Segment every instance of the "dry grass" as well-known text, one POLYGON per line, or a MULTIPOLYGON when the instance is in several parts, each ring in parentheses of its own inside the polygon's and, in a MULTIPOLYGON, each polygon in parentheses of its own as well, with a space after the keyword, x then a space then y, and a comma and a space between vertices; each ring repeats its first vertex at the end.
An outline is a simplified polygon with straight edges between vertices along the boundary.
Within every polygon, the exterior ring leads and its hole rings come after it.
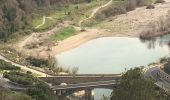
POLYGON ((170 32, 170 21, 169 23, 170 17, 170 9, 167 14, 167 16, 161 16, 156 22, 152 22, 147 25, 147 29, 146 26, 144 30, 143 28, 143 30, 140 34, 140 37, 143 38, 148 38, 154 36, 162 35, 166 34, 170 32))

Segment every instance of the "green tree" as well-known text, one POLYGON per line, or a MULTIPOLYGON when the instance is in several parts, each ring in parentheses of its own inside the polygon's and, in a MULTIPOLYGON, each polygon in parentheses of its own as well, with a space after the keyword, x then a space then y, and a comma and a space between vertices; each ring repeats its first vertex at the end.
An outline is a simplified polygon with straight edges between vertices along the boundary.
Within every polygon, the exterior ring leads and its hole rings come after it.
POLYGON ((29 96, 24 93, 14 92, 10 90, 6 89, 2 87, 0 87, 0 91, 1 89, 0 94, 0 100, 35 100, 33 99, 29 96))
POLYGON ((53 92, 50 88, 49 86, 42 82, 42 83, 37 84, 32 88, 28 89, 27 94, 29 95, 36 100, 56 100, 56 99, 53 92))
POLYGON ((156 99, 159 95, 159 94, 155 89, 154 83, 153 81, 149 79, 145 79, 142 73, 142 70, 139 68, 134 68, 136 69, 132 69, 128 71, 123 75, 121 81, 120 79, 120 83, 112 94, 112 96, 111 100, 158 100, 156 99))
POLYGON ((165 62, 167 62, 164 66, 164 71, 169 74, 170 74, 170 58, 167 58, 167 61, 165 62))

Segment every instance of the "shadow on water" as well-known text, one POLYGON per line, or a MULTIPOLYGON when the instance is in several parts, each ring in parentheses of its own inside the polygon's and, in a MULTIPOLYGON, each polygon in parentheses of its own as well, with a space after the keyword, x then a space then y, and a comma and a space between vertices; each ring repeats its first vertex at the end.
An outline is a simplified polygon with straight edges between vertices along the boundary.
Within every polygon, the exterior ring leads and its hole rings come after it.
POLYGON ((158 46, 163 47, 165 45, 169 46, 170 49, 170 34, 165 34, 167 35, 163 35, 158 37, 146 38, 140 38, 140 41, 145 44, 146 44, 147 48, 150 49, 154 49, 156 45, 160 45, 158 46))

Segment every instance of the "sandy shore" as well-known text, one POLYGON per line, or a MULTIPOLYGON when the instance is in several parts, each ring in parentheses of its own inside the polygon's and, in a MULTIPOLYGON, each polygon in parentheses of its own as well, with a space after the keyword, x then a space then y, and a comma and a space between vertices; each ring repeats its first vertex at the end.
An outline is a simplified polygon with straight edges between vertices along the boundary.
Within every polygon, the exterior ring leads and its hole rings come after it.
MULTIPOLYGON (((77 35, 70 37, 62 41, 59 41, 58 45, 54 46, 52 46, 50 51, 48 51, 44 49, 46 47, 42 47, 34 49, 28 49, 22 48, 23 44, 30 42, 30 38, 32 40, 36 40, 37 42, 37 40, 36 36, 30 35, 29 39, 25 39, 24 43, 22 42, 20 42, 20 45, 17 45, 21 47, 18 47, 18 51, 24 53, 24 54, 34 56, 34 57, 47 58, 49 55, 54 56, 63 52, 79 46, 91 40, 104 37, 138 37, 138 34, 136 33, 131 34, 121 33, 117 33, 107 32, 103 30, 97 29, 86 29, 86 31, 82 32, 78 32, 77 35)), ((77 32, 78 31, 81 29, 77 28, 77 32)))
POLYGON ((98 29, 87 29, 87 31, 86 32, 82 32, 76 35, 71 37, 59 42, 59 45, 57 46, 52 47, 52 55, 54 55, 59 54, 63 52, 79 46, 91 40, 104 37, 123 37, 121 36, 126 37, 138 37, 138 36, 137 32, 135 35, 135 32, 132 36, 132 34, 118 33, 114 33, 108 32, 98 29))
MULTIPOLYGON (((134 37, 138 37, 141 31, 142 30, 147 27, 148 27, 147 25, 152 22, 156 22, 162 17, 166 17, 167 13, 170 9, 170 0, 164 0, 167 1, 163 4, 157 4, 155 5, 155 9, 146 9, 146 7, 142 7, 138 8, 135 10, 131 11, 126 14, 124 14, 116 16, 116 19, 109 23, 113 23, 114 25, 106 23, 105 22, 105 26, 120 27, 119 29, 125 29, 125 31, 114 31, 106 32, 107 28, 106 28, 103 30, 101 26, 100 29, 87 29, 87 31, 85 32, 83 32, 75 36, 69 38, 63 41, 61 41, 59 45, 52 48, 52 53, 53 55, 58 54, 76 47, 81 45, 93 39, 99 38, 102 37, 111 37, 122 36, 129 37, 127 36, 134 37), (124 26, 126 27, 123 27, 124 26)), ((156 33, 155 36, 157 35, 156 33)))
MULTIPOLYGON (((23 48, 23 45, 27 43, 29 43, 30 40, 34 40, 38 41, 39 39, 39 37, 31 35, 32 36, 28 37, 30 39, 25 39, 23 40, 18 43, 19 52, 23 52, 24 54, 33 56, 38 57, 47 58, 49 55, 54 56, 63 52, 79 46, 91 40, 102 37, 118 37, 122 36, 127 37, 138 37, 140 33, 140 31, 143 27, 147 27, 148 23, 155 21, 158 21, 161 16, 166 17, 167 13, 170 9, 170 0, 166 0, 166 3, 164 4, 156 4, 154 9, 149 10, 144 7, 137 8, 136 10, 128 12, 127 14, 124 14, 116 16, 116 19, 108 23, 108 22, 102 25, 105 25, 102 27, 92 28, 86 28, 86 31, 82 32, 80 32, 80 28, 79 27, 75 27, 75 28, 78 32, 77 35, 70 37, 62 41, 59 41, 59 44, 50 48, 52 49, 49 51, 45 50, 44 47, 40 47, 35 49, 27 49, 23 48), (117 27, 120 29, 125 30, 123 31, 110 31, 105 27, 104 26, 117 27)), ((49 30, 49 31, 45 33, 54 33, 53 31, 49 30)), ((54 31, 59 30, 57 29, 59 28, 55 27, 54 31)))

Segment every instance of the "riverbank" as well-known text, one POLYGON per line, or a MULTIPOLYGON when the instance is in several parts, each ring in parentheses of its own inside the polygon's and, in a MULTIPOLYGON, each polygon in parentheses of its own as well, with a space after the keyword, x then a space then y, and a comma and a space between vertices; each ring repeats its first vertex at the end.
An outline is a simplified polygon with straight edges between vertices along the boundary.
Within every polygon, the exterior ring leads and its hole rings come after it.
MULTIPOLYGON (((139 37, 143 29, 148 26, 148 23, 155 22, 157 22, 158 21, 160 17, 164 16, 165 17, 170 9, 170 0, 166 0, 166 3, 162 4, 157 4, 155 5, 155 9, 146 9, 146 7, 142 7, 138 8, 135 10, 131 11, 126 14, 119 15, 117 16, 113 16, 117 18, 110 22, 104 21, 104 24, 100 23, 105 26, 86 28, 84 32, 80 32, 81 28, 79 27, 74 26, 69 22, 58 25, 54 29, 47 31, 49 32, 38 33, 34 33, 29 37, 22 40, 18 43, 17 42, 18 46, 16 48, 19 52, 23 52, 22 53, 27 55, 28 56, 32 56, 42 58, 47 58, 50 56, 48 55, 54 56, 63 52, 79 46, 91 40, 96 39, 102 37, 118 37, 122 36, 127 37, 139 37), (52 45, 49 50, 45 49, 48 47, 41 46, 37 48, 30 49, 24 48, 24 45, 28 44, 30 42, 34 43, 38 41, 42 41, 56 32, 61 28, 63 27, 67 27, 68 26, 73 26, 77 31, 76 35, 70 37, 60 41, 59 42, 58 40, 56 45, 52 45), (117 29, 121 29, 121 31, 119 30, 115 30, 114 31, 115 27, 120 27, 117 29), (107 26, 109 26, 112 30, 108 29, 107 26)), ((157 34, 152 34, 152 36, 157 36, 157 34)), ((91 14, 94 15, 94 13, 91 14)))
MULTIPOLYGON (((95 29, 87 28, 86 31, 82 32, 78 32, 77 34, 78 35, 75 35, 61 41, 58 41, 57 45, 53 45, 50 50, 46 50, 42 49, 46 47, 43 47, 31 49, 22 48, 23 44, 22 42, 19 48, 21 49, 19 51, 25 54, 30 55, 36 57, 37 57, 37 54, 39 58, 47 58, 50 56, 48 55, 54 56, 68 50, 72 49, 81 45, 91 40, 103 37, 139 37, 137 33, 130 34, 128 33, 114 33, 108 32, 104 30, 99 29, 95 29)), ((79 27, 75 27, 76 30, 79 31, 80 29, 79 27)), ((31 35, 31 39, 36 40, 38 39, 34 39, 37 37, 32 37, 31 35)), ((25 41, 25 43, 27 42, 29 41, 25 41)))
POLYGON ((59 42, 60 43, 56 46, 52 47, 52 55, 56 55, 68 50, 73 49, 71 48, 75 48, 91 40, 104 37, 138 37, 138 34, 136 33, 131 34, 123 33, 113 33, 98 29, 86 29, 86 31, 84 32, 82 32, 76 35, 71 37, 59 42))
POLYGON ((152 28, 157 28, 161 27, 161 25, 166 22, 164 22, 170 9, 170 0, 165 0, 165 3, 162 3, 154 4, 155 9, 146 9, 146 6, 142 7, 139 7, 132 11, 127 12, 127 13, 115 16, 109 17, 108 19, 101 22, 95 25, 94 28, 100 28, 105 29, 111 32, 120 32, 120 33, 124 32, 129 33, 134 32, 138 32, 140 34, 144 33, 145 31, 152 30, 152 34, 153 36, 157 36, 157 34, 161 34, 159 32, 155 34, 155 32, 153 32, 152 28))

